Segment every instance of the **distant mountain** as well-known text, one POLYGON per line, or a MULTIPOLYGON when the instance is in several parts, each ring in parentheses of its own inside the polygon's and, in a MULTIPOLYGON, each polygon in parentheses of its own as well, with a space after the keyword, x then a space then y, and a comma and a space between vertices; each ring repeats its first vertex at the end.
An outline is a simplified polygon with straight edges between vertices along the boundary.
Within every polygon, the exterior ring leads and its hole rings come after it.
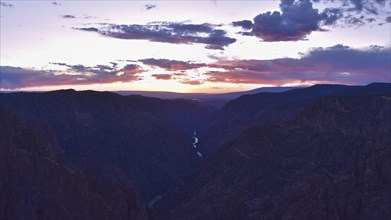
POLYGON ((263 92, 280 92, 303 87, 264 87, 255 89, 252 90, 239 92, 223 93, 212 94, 206 93, 177 93, 173 92, 145 91, 113 91, 116 93, 123 95, 140 95, 149 97, 153 97, 165 99, 195 99, 201 101, 215 99, 234 99, 247 94, 253 94, 263 92))
POLYGON ((228 141, 236 138, 241 132, 250 127, 267 125, 287 121, 292 119, 306 107, 322 97, 329 96, 357 96, 380 95, 387 95, 391 94, 391 83, 374 83, 366 86, 325 85, 316 85, 306 88, 296 89, 278 93, 267 93, 263 92, 258 94, 244 95, 227 103, 223 108, 214 112, 210 117, 209 122, 200 134, 200 140, 204 142, 200 143, 200 147, 207 156, 217 151, 220 146, 228 141))
POLYGON ((209 111, 199 106, 198 102, 183 100, 164 100, 139 96, 121 96, 115 93, 87 91, 79 92, 72 90, 59 91, 40 93, 20 93, 0 94, 0 104, 14 111, 23 118, 53 137, 66 158, 81 169, 99 176, 112 178, 130 187, 138 188, 145 199, 150 200, 164 192, 175 183, 177 179, 199 165, 202 159, 197 154, 192 145, 192 137, 193 129, 198 129, 199 124, 209 111))
MULTIPOLYGON (((391 138, 391 94, 385 96, 336 96, 322 98, 306 107, 294 120, 282 124, 249 129, 240 135, 238 139, 228 143, 204 164, 200 170, 195 171, 178 184, 176 188, 165 194, 157 204, 163 219, 391 219, 391 138)), ((330 88, 329 86, 319 86, 311 89, 319 89, 330 88)), ((343 87, 330 87, 341 91, 343 87)))
POLYGON ((63 157, 57 150, 55 143, 38 129, 21 119, 9 109, 0 107, 0 204, 0 219, 149 219, 153 218, 144 201, 133 189, 120 184, 112 179, 99 177, 76 168, 63 157))

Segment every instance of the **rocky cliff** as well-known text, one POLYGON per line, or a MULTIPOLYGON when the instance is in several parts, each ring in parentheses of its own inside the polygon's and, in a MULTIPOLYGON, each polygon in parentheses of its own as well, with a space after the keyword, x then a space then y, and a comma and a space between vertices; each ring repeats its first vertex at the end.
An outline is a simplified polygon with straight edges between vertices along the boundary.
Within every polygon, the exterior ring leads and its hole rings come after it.
POLYGON ((18 117, 15 113, 4 107, 0 107, 0 204, 0 219, 154 219, 143 200, 134 189, 124 186, 112 179, 99 177, 76 168, 63 157, 56 149, 55 143, 38 129, 18 117))
POLYGON ((22 117, 52 136, 67 159, 81 169, 105 177, 113 178, 122 183, 139 190, 146 200, 150 200, 172 187, 177 180, 198 165, 201 161, 191 145, 192 141, 191 134, 206 111, 194 102, 183 100, 164 100, 139 96, 122 96, 113 93, 105 92, 64 90, 44 93, 23 93, 1 94, 0 103, 15 111, 22 117))
POLYGON ((203 165, 201 169, 191 174, 174 189, 165 195, 157 205, 164 219, 391 219, 391 96, 358 96, 356 97, 331 97, 323 98, 306 108, 293 121, 271 126, 249 129, 236 140, 226 144, 220 151, 203 165))

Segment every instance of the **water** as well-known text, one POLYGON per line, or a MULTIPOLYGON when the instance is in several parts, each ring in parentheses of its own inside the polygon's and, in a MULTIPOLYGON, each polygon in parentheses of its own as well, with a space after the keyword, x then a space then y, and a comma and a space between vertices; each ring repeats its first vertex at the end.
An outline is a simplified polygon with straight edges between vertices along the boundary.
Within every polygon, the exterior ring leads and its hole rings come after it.
POLYGON ((149 201, 148 206, 151 207, 159 200, 163 197, 160 195, 155 196, 152 200, 149 201))
MULTIPOLYGON (((192 143, 194 148, 197 148, 197 145, 196 145, 198 142, 198 137, 196 137, 197 133, 197 132, 194 128, 193 135, 192 137, 194 138, 194 142, 192 143)), ((202 158, 202 154, 198 151, 196 150, 197 155, 202 158)))

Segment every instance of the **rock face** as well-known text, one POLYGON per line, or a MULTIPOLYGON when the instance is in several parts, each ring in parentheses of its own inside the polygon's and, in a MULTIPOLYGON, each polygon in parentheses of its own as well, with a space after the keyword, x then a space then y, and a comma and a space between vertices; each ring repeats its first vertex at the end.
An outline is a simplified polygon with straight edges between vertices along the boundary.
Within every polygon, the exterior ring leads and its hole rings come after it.
POLYGON ((156 205, 164 219, 391 219, 391 96, 358 96, 356 97, 331 97, 323 98, 306 108, 292 121, 278 125, 249 129, 237 139, 224 145, 222 149, 205 163, 200 170, 194 172, 185 179, 174 189, 165 195, 156 205))
POLYGON ((300 112, 305 108, 320 98, 327 96, 345 96, 343 95, 353 96, 376 95, 391 94, 391 83, 373 83, 366 86, 325 85, 316 85, 306 88, 294 89, 279 93, 261 93, 242 96, 229 102, 221 109, 213 113, 205 126, 204 130, 200 132, 200 139, 205 141, 200 146, 202 151, 207 155, 212 155, 218 151, 220 146, 228 141, 233 140, 238 137, 241 132, 253 126, 263 126, 292 120, 300 112))
POLYGON ((44 135, 40 130, 22 120, 14 113, 8 109, 0 106, 0 215, 0 219, 152 219, 150 212, 143 200, 134 189, 124 186, 111 179, 98 177, 92 174, 81 171, 65 160, 56 149, 52 140, 44 135))
POLYGON ((51 135, 66 158, 76 166, 81 169, 99 176, 111 178, 128 186, 138 189, 146 200, 150 200, 168 189, 183 175, 197 166, 201 161, 191 145, 191 134, 206 111, 193 102, 182 100, 164 100, 139 96, 121 96, 117 94, 106 92, 95 92, 91 91, 77 92, 73 90, 58 91, 43 93, 23 93, 1 94, 1 104, 13 110, 46 133, 51 135))

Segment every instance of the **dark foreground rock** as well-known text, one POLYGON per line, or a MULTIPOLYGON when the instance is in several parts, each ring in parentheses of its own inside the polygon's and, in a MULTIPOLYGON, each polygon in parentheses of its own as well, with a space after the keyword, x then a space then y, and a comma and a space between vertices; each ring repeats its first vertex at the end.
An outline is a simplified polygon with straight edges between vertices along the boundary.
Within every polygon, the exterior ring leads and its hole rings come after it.
POLYGON ((78 170, 63 158, 56 148, 55 143, 39 130, 22 120, 10 110, 0 106, 0 215, 0 219, 153 219, 145 203, 133 189, 126 187, 111 179, 99 177, 78 170))

